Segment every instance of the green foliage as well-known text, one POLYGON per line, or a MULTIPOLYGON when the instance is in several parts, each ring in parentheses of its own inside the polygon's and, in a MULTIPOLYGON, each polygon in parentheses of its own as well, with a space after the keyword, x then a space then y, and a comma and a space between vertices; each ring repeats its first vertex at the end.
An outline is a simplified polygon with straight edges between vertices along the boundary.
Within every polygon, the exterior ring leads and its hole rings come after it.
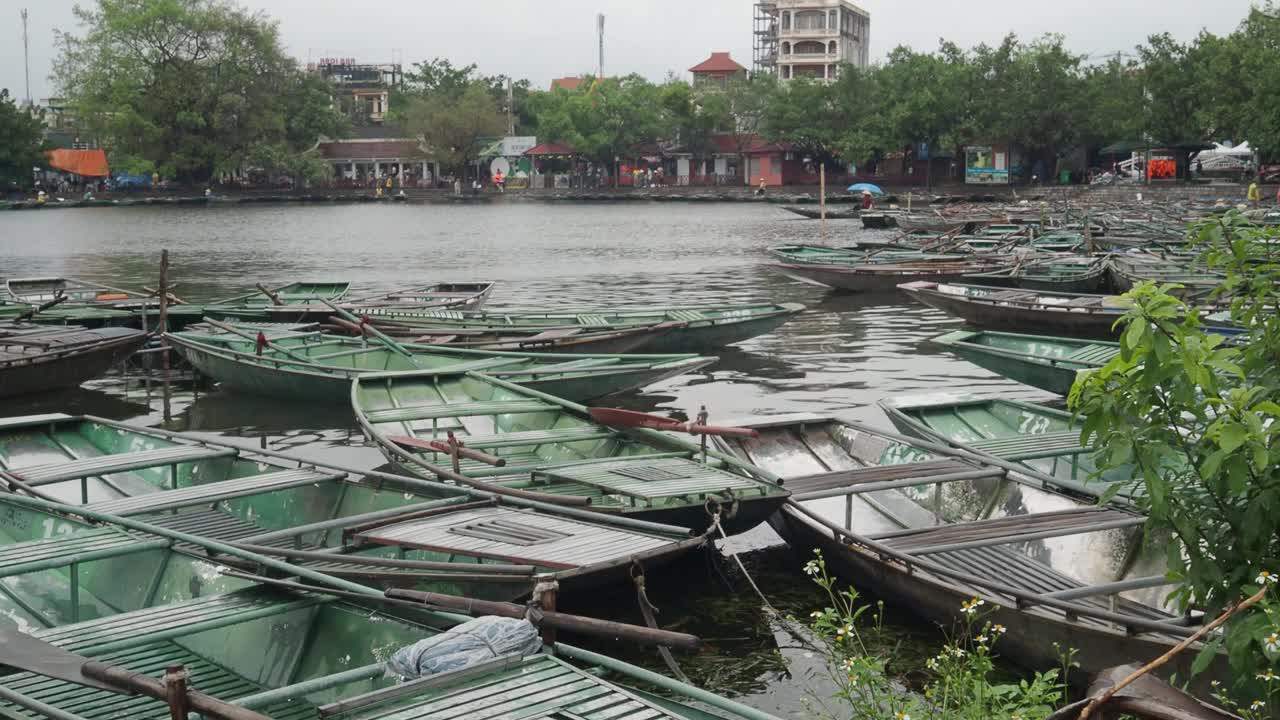
MULTIPOLYGON (((839 690, 830 703, 819 697, 819 717, 855 720, 895 720, 1015 718, 1033 720, 1049 716, 1065 695, 1058 669, 1036 674, 1015 684, 994 681, 996 656, 993 650, 1007 630, 1003 626, 984 619, 984 601, 974 598, 957 608, 962 630, 926 663, 928 679, 913 693, 894 675, 890 659, 872 648, 884 647, 883 602, 873 606, 860 603, 858 593, 851 588, 841 590, 827 570, 822 554, 816 551, 816 557, 804 569, 827 594, 831 605, 810 614, 810 627, 824 647, 831 679, 839 690)), ((1063 665, 1071 663, 1068 652, 1063 665)))
POLYGON ((720 121, 715 113, 698 111, 692 95, 685 97, 683 91, 667 86, 657 86, 637 74, 585 83, 572 92, 561 89, 540 94, 536 102, 537 132, 541 139, 566 142, 582 155, 605 166, 616 168, 616 160, 628 160, 633 148, 642 143, 671 137, 682 122, 687 123, 686 131, 694 130, 705 135, 705 128, 720 121))
POLYGON ((0 185, 16 184, 25 186, 31 183, 33 168, 44 164, 41 148, 43 127, 41 121, 30 113, 27 108, 18 106, 10 97, 7 89, 0 89, 0 185))
POLYGON ((405 73, 403 86, 391 95, 391 122, 404 123, 408 109, 416 101, 429 101, 437 103, 452 103, 458 101, 474 85, 481 85, 487 90, 500 110, 505 113, 508 105, 508 83, 511 89, 510 100, 518 133, 530 129, 536 121, 529 106, 529 80, 515 80, 505 75, 483 75, 474 63, 457 68, 446 58, 437 58, 412 64, 414 69, 405 73))
POLYGON ((337 134, 342 127, 322 95, 329 95, 322 83, 298 71, 296 63, 282 53, 275 23, 223 0, 100 0, 90 8, 75 8, 84 34, 59 34, 60 55, 55 64, 55 78, 78 116, 103 139, 111 154, 136 167, 149 163, 163 175, 201 182, 218 173, 239 169, 257 145, 281 143, 297 153, 316 143, 316 133, 337 134))
POLYGON ((402 115, 404 126, 412 135, 422 137, 431 155, 442 167, 461 174, 470 162, 476 159, 483 139, 501 135, 505 132, 506 122, 488 87, 482 81, 473 81, 451 102, 442 101, 433 96, 413 98, 402 115))
MULTIPOLYGON (((1100 470, 1132 462, 1145 492, 1138 494, 1150 517, 1149 536, 1176 538, 1169 552, 1168 573, 1181 584, 1173 596, 1185 607, 1198 609, 1210 616, 1275 579, 1271 573, 1280 567, 1280 350, 1280 319, 1274 312, 1280 297, 1280 270, 1275 245, 1280 233, 1255 226, 1235 213, 1201 223, 1197 229, 1204 262, 1226 274, 1226 283, 1213 295, 1242 333, 1233 343, 1204 329, 1200 310, 1169 294, 1178 287, 1144 283, 1127 294, 1133 305, 1122 319, 1121 352, 1111 363, 1078 379, 1068 400, 1085 417, 1081 439, 1096 444, 1100 470)), ((1269 647, 1264 639, 1280 631, 1269 603, 1236 616, 1228 625, 1225 644, 1241 696, 1257 697, 1263 693, 1253 678, 1271 670, 1280 656, 1280 645, 1269 647)))

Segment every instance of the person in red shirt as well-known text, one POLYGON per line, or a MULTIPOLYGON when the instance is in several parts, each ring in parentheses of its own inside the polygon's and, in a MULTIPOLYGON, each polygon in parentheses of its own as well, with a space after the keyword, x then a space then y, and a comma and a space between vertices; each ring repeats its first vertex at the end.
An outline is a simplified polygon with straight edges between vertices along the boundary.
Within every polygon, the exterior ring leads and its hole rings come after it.
POLYGON ((872 210, 874 206, 873 199, 871 192, 864 190, 861 196, 861 210, 872 210))

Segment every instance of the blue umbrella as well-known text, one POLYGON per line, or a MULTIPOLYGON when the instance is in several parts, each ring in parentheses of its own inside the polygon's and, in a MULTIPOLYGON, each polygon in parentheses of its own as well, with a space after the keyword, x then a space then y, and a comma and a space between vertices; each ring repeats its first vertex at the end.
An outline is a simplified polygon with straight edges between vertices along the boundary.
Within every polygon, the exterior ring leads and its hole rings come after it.
POLYGON ((846 191, 853 193, 860 193, 864 191, 872 193, 874 195, 885 195, 884 191, 876 185, 868 183, 858 183, 849 186, 846 191))

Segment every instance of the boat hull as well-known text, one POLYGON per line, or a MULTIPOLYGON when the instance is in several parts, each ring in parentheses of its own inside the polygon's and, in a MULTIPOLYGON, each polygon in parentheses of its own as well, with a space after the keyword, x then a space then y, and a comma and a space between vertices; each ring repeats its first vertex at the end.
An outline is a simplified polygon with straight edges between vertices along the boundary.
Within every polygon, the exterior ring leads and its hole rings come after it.
POLYGON ((1080 338, 1114 340, 1120 333, 1112 327, 1124 312, 1072 312, 1067 310, 994 304, 974 301, 968 298, 904 288, 909 295, 924 304, 960 318, 973 325, 990 329, 1043 334, 1057 334, 1080 338))
MULTIPOLYGON (((954 281, 973 269, 946 272, 894 273, 860 272, 851 267, 825 265, 787 264, 772 265, 783 273, 808 282, 815 282, 840 291, 863 293, 895 293, 901 284, 920 281, 933 282, 954 281)), ((860 266, 866 268, 874 266, 860 266)))
POLYGON ((949 352, 973 364, 1014 381, 1063 396, 1068 395, 1080 369, 1014 357, 993 352, 984 352, 980 349, 962 344, 948 345, 949 352))
MULTIPOLYGON (((787 505, 768 521, 788 545, 805 557, 811 558, 813 549, 821 550, 828 568, 857 587, 864 588, 896 606, 907 606, 924 618, 943 627, 951 627, 959 620, 961 605, 976 595, 973 590, 920 573, 915 573, 898 563, 884 562, 866 553, 834 540, 829 530, 820 529, 787 505)), ((1037 613, 1034 608, 1022 610, 988 601, 983 623, 1001 624, 1008 629, 999 642, 999 654, 1018 658, 1021 663, 1038 668, 1059 667, 1063 650, 1074 649, 1073 659, 1084 672, 1091 673, 1128 662, 1143 663, 1168 651, 1173 643, 1129 635, 1097 625, 1072 623, 1037 613)), ((1195 653, 1181 655, 1163 670, 1187 678, 1195 653)), ((1221 658, 1208 672, 1197 677, 1194 682, 1208 686, 1209 680, 1226 671, 1221 658)))
POLYGON ((115 340, 107 340, 82 348, 69 349, 47 358, 33 357, 31 361, 0 368, 0 397, 10 397, 75 387, 86 381, 97 377, 130 356, 145 344, 147 337, 143 332, 123 334, 115 340))

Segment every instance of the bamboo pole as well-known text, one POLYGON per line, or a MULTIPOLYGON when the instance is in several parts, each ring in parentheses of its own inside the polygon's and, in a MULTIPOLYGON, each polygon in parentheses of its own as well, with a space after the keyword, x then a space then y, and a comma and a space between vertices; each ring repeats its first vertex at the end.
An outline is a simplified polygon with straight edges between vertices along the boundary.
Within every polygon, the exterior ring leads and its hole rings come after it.
POLYGON ((826 238, 826 193, 825 170, 825 164, 821 164, 819 176, 820 184, 820 196, 819 200, 820 208, 820 236, 825 243, 826 238))
POLYGON ((167 373, 170 368, 170 356, 168 350, 168 344, 163 335, 167 330, 168 282, 169 258, 168 249, 162 249, 161 253, 159 283, 158 291, 159 295, 158 330, 161 335, 161 346, 164 350, 161 354, 162 369, 167 373))

